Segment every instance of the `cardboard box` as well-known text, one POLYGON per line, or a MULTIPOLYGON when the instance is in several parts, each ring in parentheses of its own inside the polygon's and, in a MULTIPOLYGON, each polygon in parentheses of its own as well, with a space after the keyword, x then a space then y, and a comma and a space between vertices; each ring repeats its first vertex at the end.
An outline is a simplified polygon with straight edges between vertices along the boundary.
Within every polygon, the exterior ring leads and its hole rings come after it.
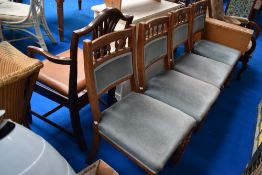
POLYGON ((98 160, 92 164, 77 174, 80 175, 119 175, 116 171, 107 164, 102 160, 98 160))

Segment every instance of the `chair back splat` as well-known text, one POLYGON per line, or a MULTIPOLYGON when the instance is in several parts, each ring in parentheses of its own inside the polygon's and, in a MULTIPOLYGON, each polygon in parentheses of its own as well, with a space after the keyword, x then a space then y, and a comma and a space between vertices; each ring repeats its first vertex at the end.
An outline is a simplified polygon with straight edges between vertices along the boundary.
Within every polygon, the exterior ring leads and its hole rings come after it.
MULTIPOLYGON (((192 25, 190 25, 191 18, 190 15, 190 7, 185 7, 187 8, 181 8, 174 12, 172 12, 171 19, 170 30, 172 40, 171 43, 171 57, 173 58, 174 54, 173 53, 181 44, 185 44, 185 48, 188 53, 190 50, 190 46, 191 36, 190 32, 191 32, 192 25)), ((174 59, 172 59, 171 58, 171 62, 173 66, 173 63, 174 59)))
POLYGON ((192 27, 191 31, 192 35, 192 39, 191 43, 195 41, 194 40, 195 34, 200 33, 201 33, 201 37, 203 37, 205 28, 205 23, 207 7, 207 1, 205 0, 203 0, 192 4, 192 9, 191 7, 192 12, 191 13, 192 22, 192 27))
POLYGON ((132 27, 123 31, 113 33, 110 35, 103 36, 93 41, 88 40, 84 41, 84 51, 85 73, 87 85, 87 89, 89 93, 89 98, 93 115, 94 117, 94 122, 99 122, 100 120, 99 99, 100 95, 119 84, 125 81, 130 80, 131 86, 131 91, 137 91, 137 87, 135 80, 135 67, 136 65, 134 56, 135 39, 135 28, 133 25, 132 27))
POLYGON ((152 77, 170 68, 169 59, 170 61, 169 54, 169 45, 170 41, 169 32, 170 16, 164 16, 156 19, 151 20, 147 22, 139 24, 139 30, 137 54, 138 59, 138 71, 139 75, 140 90, 143 91, 146 89, 146 81, 152 77))

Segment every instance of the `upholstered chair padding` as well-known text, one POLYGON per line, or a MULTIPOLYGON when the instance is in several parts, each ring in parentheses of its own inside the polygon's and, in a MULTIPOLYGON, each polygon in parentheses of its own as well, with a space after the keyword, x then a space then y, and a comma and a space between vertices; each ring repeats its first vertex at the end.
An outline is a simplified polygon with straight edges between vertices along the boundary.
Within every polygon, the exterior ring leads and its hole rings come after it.
MULTIPOLYGON (((66 96, 68 96, 69 88, 69 75, 70 69, 69 65, 62 65, 51 62, 47 60, 46 60, 44 61, 43 62, 44 66, 40 71, 38 78, 39 79, 37 80, 45 85, 49 85, 50 88, 54 89, 60 93, 66 96)), ((83 50, 79 48, 78 47, 78 51, 77 66, 78 66, 77 71, 77 92, 80 92, 84 90, 86 86, 85 81, 84 65, 83 54, 83 50)), ((70 51, 68 50, 64 52, 58 55, 58 56, 65 57, 70 57, 70 51)))
POLYGON ((162 169, 168 160, 184 139, 190 132, 196 123, 194 119, 186 114, 164 103, 145 95, 132 92, 123 98, 123 99, 104 111, 102 114, 102 119, 99 125, 99 131, 102 135, 106 136, 109 140, 123 149, 139 162, 156 174, 162 169))
POLYGON ((173 49, 177 48, 177 46, 185 42, 188 38, 188 24, 184 24, 176 28, 174 28, 173 33, 173 49))
POLYGON ((201 15, 194 18, 193 30, 193 33, 199 32, 204 29, 205 25, 205 17, 206 19, 205 15, 201 15))
POLYGON ((232 67, 228 65, 208 58, 194 54, 190 53, 184 55, 180 58, 179 58, 175 64, 174 69, 180 72, 190 76, 206 82, 212 84, 217 87, 220 88, 223 86, 227 78, 231 72, 232 71, 232 67))
POLYGON ((238 50, 210 41, 204 40, 200 40, 194 44, 193 51, 196 54, 212 59, 226 64, 233 67, 241 56, 241 52, 238 50))
POLYGON ((163 73, 149 80, 147 85, 147 89, 145 92, 145 94, 168 104, 186 113, 194 118, 197 122, 201 122, 205 116, 216 99, 220 91, 217 87, 186 75, 176 71, 171 70, 163 73))
POLYGON ((144 50, 144 65, 147 66, 153 61, 157 59, 161 56, 166 54, 167 52, 167 36, 163 36, 163 37, 158 38, 151 41, 146 44, 145 43, 144 50))
POLYGON ((9 21, 15 22, 20 21, 25 19, 29 13, 30 5, 19 3, 11 2, 6 1, 6 2, 0 3, 0 20, 5 21, 9 21))
POLYGON ((113 84, 119 80, 125 77, 129 76, 133 74, 132 60, 132 56, 131 52, 130 52, 118 56, 102 64, 95 68, 94 74, 95 76, 96 89, 97 93, 101 93, 101 91, 113 84))

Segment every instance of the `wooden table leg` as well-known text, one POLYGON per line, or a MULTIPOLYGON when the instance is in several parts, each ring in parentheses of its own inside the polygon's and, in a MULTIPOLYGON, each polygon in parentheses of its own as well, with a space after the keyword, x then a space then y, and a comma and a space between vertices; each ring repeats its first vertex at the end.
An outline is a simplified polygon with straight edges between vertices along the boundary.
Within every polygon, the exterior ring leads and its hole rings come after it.
POLYGON ((64 41, 64 19, 63 6, 64 0, 56 0, 57 4, 57 8, 58 24, 58 29, 59 33, 60 41, 64 41))

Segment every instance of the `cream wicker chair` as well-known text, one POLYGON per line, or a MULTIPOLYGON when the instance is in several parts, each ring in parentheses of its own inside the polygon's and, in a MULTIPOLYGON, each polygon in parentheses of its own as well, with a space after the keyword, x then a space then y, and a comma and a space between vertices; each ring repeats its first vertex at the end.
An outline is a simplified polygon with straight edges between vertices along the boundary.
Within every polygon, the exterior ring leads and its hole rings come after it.
POLYGON ((38 75, 40 69, 43 65, 40 61, 36 59, 32 59, 20 52, 8 43, 5 41, 0 43, 0 109, 5 109, 6 113, 5 112, 4 117, 13 119, 13 121, 27 125, 26 114, 31 97, 34 85, 38 75))
POLYGON ((34 37, 38 40, 38 44, 45 50, 47 50, 47 48, 41 32, 40 27, 42 25, 46 33, 45 35, 46 35, 50 38, 53 43, 57 43, 53 36, 46 22, 46 20, 44 14, 44 4, 43 0, 30 0, 30 5, 21 3, 11 2, 7 0, 0 0, 0 41, 4 39, 3 34, 3 30, 7 29, 23 31, 32 36, 28 37, 25 37, 9 40, 9 42, 23 40, 21 39, 26 39, 34 37), (35 31, 35 33, 34 33, 27 29, 32 28, 33 27, 35 31))

